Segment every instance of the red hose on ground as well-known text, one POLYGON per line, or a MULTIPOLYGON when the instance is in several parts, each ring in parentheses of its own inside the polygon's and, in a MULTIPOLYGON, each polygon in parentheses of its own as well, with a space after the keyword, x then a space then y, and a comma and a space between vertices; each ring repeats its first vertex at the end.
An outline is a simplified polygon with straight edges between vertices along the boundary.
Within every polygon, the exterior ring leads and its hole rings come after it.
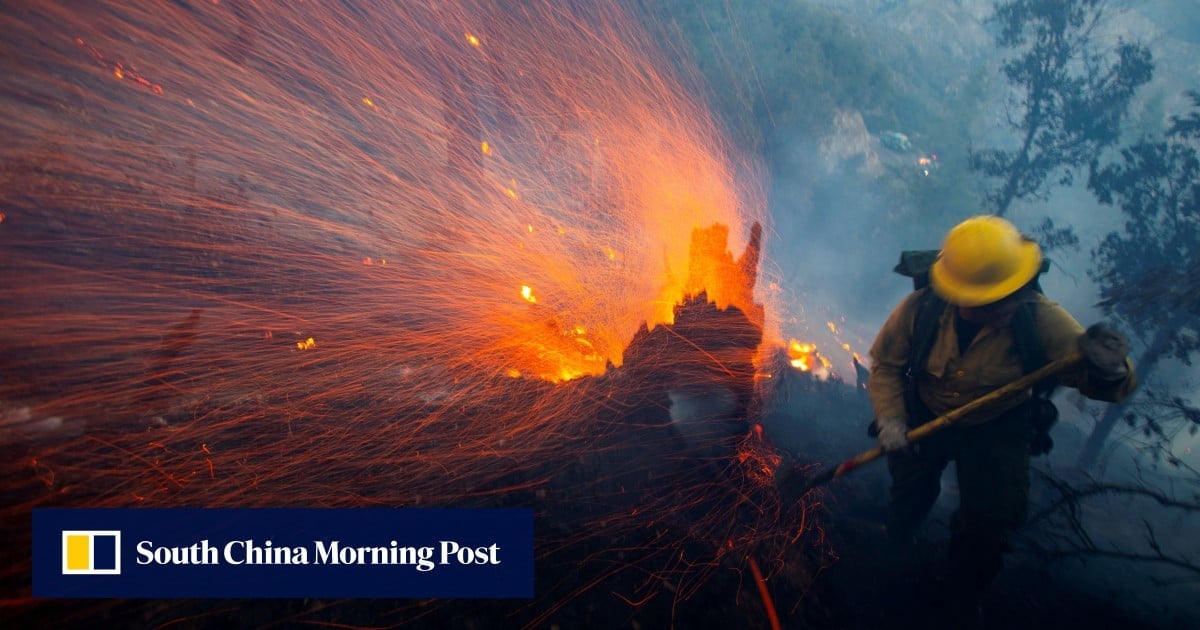
POLYGON ((770 594, 765 583, 765 580, 756 562, 753 557, 747 556, 748 563, 758 588, 759 593, 763 601, 763 604, 769 619, 772 630, 781 630, 780 622, 770 594))

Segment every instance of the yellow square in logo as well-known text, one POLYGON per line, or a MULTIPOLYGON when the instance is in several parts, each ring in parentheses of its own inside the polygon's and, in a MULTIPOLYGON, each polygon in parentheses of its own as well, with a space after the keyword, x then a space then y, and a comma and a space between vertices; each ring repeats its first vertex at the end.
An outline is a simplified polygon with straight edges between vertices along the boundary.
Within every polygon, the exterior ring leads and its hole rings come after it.
POLYGON ((85 571, 92 568, 90 560, 91 554, 91 536, 78 534, 65 535, 65 545, 66 549, 65 568, 72 571, 85 571))

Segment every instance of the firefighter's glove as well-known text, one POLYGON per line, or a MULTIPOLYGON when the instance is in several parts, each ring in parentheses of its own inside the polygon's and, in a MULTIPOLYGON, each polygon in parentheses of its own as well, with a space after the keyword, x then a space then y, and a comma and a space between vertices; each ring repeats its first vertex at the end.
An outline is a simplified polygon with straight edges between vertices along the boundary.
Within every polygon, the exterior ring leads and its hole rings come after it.
POLYGON ((1079 349, 1090 365, 1090 371, 1101 380, 1110 382, 1124 379, 1129 374, 1126 359, 1130 349, 1126 336, 1103 323, 1091 325, 1080 338, 1078 344, 1079 349))
POLYGON ((906 434, 908 430, 905 420, 901 418, 879 418, 876 422, 879 429, 877 440, 880 447, 886 453, 890 453, 904 450, 908 448, 909 444, 906 434))

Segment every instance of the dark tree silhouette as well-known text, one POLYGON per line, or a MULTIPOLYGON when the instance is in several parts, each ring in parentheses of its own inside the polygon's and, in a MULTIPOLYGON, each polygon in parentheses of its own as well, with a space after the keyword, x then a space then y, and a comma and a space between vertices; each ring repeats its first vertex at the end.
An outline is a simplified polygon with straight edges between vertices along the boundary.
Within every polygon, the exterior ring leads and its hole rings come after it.
MULTIPOLYGON (((1194 110, 1187 117, 1175 117, 1164 139, 1142 141, 1121 151, 1120 161, 1101 168, 1094 168, 1088 184, 1101 203, 1117 206, 1127 218, 1124 231, 1109 233, 1094 252, 1096 266, 1090 273, 1101 288, 1102 308, 1145 343, 1136 366, 1144 383, 1166 360, 1174 358, 1188 365, 1200 347, 1200 137, 1200 93, 1191 92, 1194 110)), ((1122 418, 1147 432, 1168 438, 1169 432, 1156 411, 1138 413, 1134 405, 1110 406, 1090 436, 1081 455, 1080 465, 1094 464, 1113 429, 1122 418)), ((1200 420, 1195 414, 1176 414, 1194 432, 1200 420)))
POLYGON ((1019 537, 1018 548, 1048 565, 1065 560, 1114 560, 1135 564, 1156 566, 1169 572, 1170 577, 1150 577, 1160 587, 1175 584, 1192 584, 1200 582, 1200 560, 1192 549, 1179 549, 1160 539, 1171 537, 1146 514, 1142 514, 1142 541, 1103 542, 1095 536, 1104 529, 1095 509, 1087 510, 1087 504, 1106 498, 1123 498, 1127 505, 1151 506, 1156 505, 1180 520, 1192 521, 1200 516, 1200 503, 1195 495, 1187 497, 1187 489, 1158 489, 1156 484, 1141 480, 1131 483, 1109 483, 1086 479, 1072 483, 1035 468, 1034 475, 1053 492, 1047 500, 1035 506, 1028 525, 1019 537))
POLYGON ((1140 44, 1120 41, 1111 50, 1103 47, 1095 34, 1104 16, 1104 0, 1008 0, 998 3, 990 20, 998 27, 997 45, 1015 52, 1000 68, 1015 92, 1007 114, 1007 124, 1018 141, 1015 149, 984 148, 970 152, 970 168, 999 182, 985 197, 983 209, 1004 217, 1014 200, 1047 198, 1052 184, 1071 185, 1075 177, 1098 153, 1118 140, 1121 122, 1137 89, 1150 80, 1154 69, 1150 51, 1140 44))

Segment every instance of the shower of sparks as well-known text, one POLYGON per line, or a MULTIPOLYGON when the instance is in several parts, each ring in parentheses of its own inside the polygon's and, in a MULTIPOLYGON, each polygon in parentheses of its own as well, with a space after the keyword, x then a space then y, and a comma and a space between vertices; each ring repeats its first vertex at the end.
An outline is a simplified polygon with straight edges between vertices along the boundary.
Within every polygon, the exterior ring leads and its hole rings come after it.
MULTIPOLYGON (((733 259, 766 211, 754 164, 731 150, 721 129, 680 80, 639 23, 614 3, 526 2, 519 9, 469 0, 457 3, 42 2, 2 9, 0 188, 0 444, 9 445, 4 482, 22 501, 4 508, 7 522, 36 505, 454 505, 492 493, 534 492, 535 483, 511 476, 585 443, 577 429, 619 386, 580 379, 623 364, 625 349, 641 328, 673 323, 678 303, 703 291, 718 308, 736 307, 771 335, 773 305, 756 303, 753 278, 758 255, 733 259)), ((617 532, 698 507, 704 488, 664 496, 590 528, 617 532)), ((716 508, 687 526, 724 532, 733 516, 716 508)), ((739 546, 773 534, 748 529, 739 546)))

